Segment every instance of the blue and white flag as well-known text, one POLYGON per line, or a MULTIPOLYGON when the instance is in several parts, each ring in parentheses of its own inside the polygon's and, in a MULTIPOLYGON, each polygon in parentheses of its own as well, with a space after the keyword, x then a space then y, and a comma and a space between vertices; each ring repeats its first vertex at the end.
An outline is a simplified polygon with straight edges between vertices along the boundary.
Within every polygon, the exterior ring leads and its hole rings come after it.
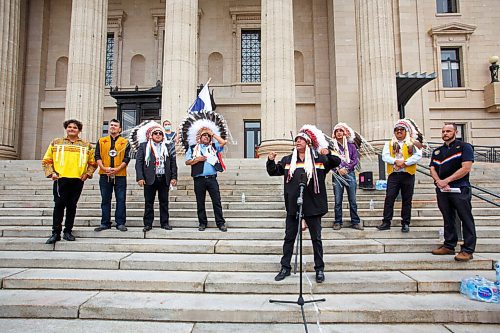
POLYGON ((198 112, 204 110, 209 111, 213 111, 212 106, 211 99, 209 91, 208 82, 202 89, 198 95, 195 101, 191 107, 188 112, 198 112))

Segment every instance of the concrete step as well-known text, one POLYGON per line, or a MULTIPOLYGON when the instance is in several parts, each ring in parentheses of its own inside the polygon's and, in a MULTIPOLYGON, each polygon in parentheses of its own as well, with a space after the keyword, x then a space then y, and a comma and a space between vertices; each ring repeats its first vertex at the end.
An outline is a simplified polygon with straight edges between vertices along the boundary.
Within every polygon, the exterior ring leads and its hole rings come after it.
POLYGON ((43 268, 67 268, 114 269, 118 269, 120 264, 120 260, 131 254, 130 253, 108 252, 72 252, 52 251, 53 245, 46 245, 49 251, 0 251, 0 267, 7 268, 26 268, 30 267, 43 268))
MULTIPOLYGON (((199 232, 195 226, 189 227, 176 227, 169 231, 158 228, 159 223, 155 222, 153 230, 144 234, 141 227, 128 226, 128 232, 121 232, 114 228, 100 232, 95 232, 94 228, 98 225, 88 227, 78 226, 73 229, 73 234, 78 238, 112 238, 185 239, 205 239, 252 240, 282 240, 284 236, 284 226, 279 228, 229 228, 227 233, 221 232, 211 224, 204 232, 199 232)), ((324 226, 322 233, 322 239, 378 239, 423 239, 438 240, 438 232, 441 227, 411 227, 411 231, 406 234, 401 233, 400 228, 396 227, 386 231, 380 231, 372 227, 368 227, 361 231, 345 227, 337 231, 331 230, 331 221, 329 226, 324 226)), ((51 226, 6 226, 0 227, 0 235, 4 237, 20 237, 49 238, 51 231, 51 226)), ((500 227, 492 226, 477 226, 476 231, 479 240, 489 238, 496 239, 500 238, 500 227)), ((309 238, 308 232, 304 232, 304 240, 309 238)))
MULTIPOLYGON (((207 272, 165 271, 109 270, 75 269, 29 269, 25 270, 1 269, 2 289, 32 289, 132 291, 223 293, 264 294, 270 294, 274 293, 285 294, 295 293, 299 278, 299 274, 294 274, 279 283, 274 282, 275 273, 207 272)), ((325 282, 321 284, 308 282, 314 280, 314 273, 308 272, 304 274, 303 285, 306 292, 312 291, 317 294, 377 293, 428 292, 459 292, 461 279, 478 275, 482 276, 493 281, 495 277, 494 270, 475 271, 465 270, 463 271, 421 271, 355 272, 332 272, 327 274, 325 282)))
MULTIPOLYGON (((106 320, 127 320, 228 323, 302 323, 302 318, 299 308, 292 304, 272 304, 267 300, 272 299, 296 301, 297 297, 293 295, 231 295, 219 294, 108 292, 44 290, 5 290, 0 290, 0 316, 4 318, 72 318, 106 320)), ((313 304, 305 306, 305 314, 308 321, 313 322, 319 319, 321 323, 433 323, 498 323, 500 319, 498 305, 467 300, 457 294, 384 294, 376 293, 371 295, 355 294, 325 295, 326 302, 315 303, 321 313, 315 312, 313 304)))
MULTIPOLYGON (((164 332, 187 333, 254 333, 258 332, 277 333, 302 332, 304 328, 303 324, 257 324, 239 323, 235 324, 227 323, 187 323, 115 320, 49 319, 0 319, 0 324, 5 333, 38 333, 42 331, 54 333, 81 332, 94 332, 149 333, 164 332)), ((381 333, 470 333, 497 333, 500 328, 500 325, 488 324, 323 324, 319 325, 313 322, 308 324, 308 332, 313 333, 356 333, 360 332, 381 333)))
MULTIPOLYGON (((249 255, 227 254, 188 254, 134 253, 120 261, 120 269, 163 270, 190 270, 216 272, 276 272, 280 267, 279 262, 281 255, 249 255)), ((431 270, 466 269, 470 270, 477 269, 491 269, 493 265, 492 258, 476 254, 473 261, 466 263, 455 262, 452 256, 434 256, 429 253, 413 253, 387 254, 328 254, 324 256, 325 266, 325 271, 357 271, 368 270, 372 271, 393 270, 416 270, 420 269, 431 270)), ((308 271, 314 271, 314 264, 312 256, 305 254, 304 259, 308 271)))

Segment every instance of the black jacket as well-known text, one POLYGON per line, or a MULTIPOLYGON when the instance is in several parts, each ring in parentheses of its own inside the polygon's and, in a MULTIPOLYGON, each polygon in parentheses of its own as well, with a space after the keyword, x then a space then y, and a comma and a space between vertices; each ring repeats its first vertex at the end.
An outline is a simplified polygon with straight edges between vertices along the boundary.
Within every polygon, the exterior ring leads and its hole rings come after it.
MULTIPOLYGON (((330 155, 319 155, 315 160, 317 174, 319 187, 319 194, 314 193, 314 186, 312 178, 304 191, 303 200, 303 215, 307 217, 310 216, 322 216, 328 212, 328 208, 325 179, 328 172, 339 165, 342 162, 338 156, 330 155)), ((297 200, 299 192, 299 185, 301 176, 304 172, 304 168, 296 168, 292 178, 288 183, 287 180, 292 155, 284 156, 281 161, 277 163, 273 160, 268 160, 266 165, 267 171, 270 176, 284 176, 284 197, 286 209, 288 215, 295 215, 297 212, 297 200)), ((298 159, 298 162, 303 162, 298 159)))
MULTIPOLYGON (((156 160, 154 154, 151 153, 149 165, 146 165, 145 160, 145 156, 146 146, 147 142, 140 144, 139 148, 136 155, 136 162, 135 166, 136 172, 136 181, 145 180, 146 185, 151 185, 154 183, 156 174, 155 169, 155 162, 156 160)), ((165 177, 164 177, 166 185, 169 185, 171 179, 177 179, 177 174, 176 155, 169 155, 164 162, 165 172, 165 177)))

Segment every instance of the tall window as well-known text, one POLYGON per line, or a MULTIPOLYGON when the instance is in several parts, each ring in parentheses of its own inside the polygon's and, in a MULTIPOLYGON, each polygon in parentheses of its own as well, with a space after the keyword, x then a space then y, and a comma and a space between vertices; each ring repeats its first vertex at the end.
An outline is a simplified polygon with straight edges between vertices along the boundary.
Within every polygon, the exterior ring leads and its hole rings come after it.
POLYGON ((458 11, 457 4, 457 0, 436 0, 437 13, 457 13, 458 11))
POLYGON ((244 158, 256 158, 257 156, 256 151, 256 147, 260 146, 261 136, 261 126, 260 121, 256 120, 252 120, 248 121, 244 121, 245 146, 244 151, 244 158))
POLYGON ((109 130, 109 121, 104 121, 103 124, 102 131, 102 135, 105 136, 110 132, 108 132, 109 130))
POLYGON ((106 55, 106 59, 105 80, 105 86, 111 86, 113 82, 112 81, 113 74, 114 52, 114 48, 115 42, 114 37, 114 33, 109 33, 107 34, 106 55))
POLYGON ((261 34, 260 30, 241 30, 241 82, 261 82, 261 34))
POLYGON ((441 59, 442 75, 443 87, 461 87, 462 85, 460 66, 459 48, 441 48, 441 59))

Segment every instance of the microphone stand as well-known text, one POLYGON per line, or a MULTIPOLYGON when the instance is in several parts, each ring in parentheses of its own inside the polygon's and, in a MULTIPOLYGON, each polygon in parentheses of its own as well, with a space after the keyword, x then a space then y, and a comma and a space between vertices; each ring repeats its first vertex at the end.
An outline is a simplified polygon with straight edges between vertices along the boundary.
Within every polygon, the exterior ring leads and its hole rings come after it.
POLYGON ((296 304, 301 307, 301 311, 305 332, 308 333, 307 321, 306 321, 304 309, 304 304, 327 301, 325 298, 319 299, 314 299, 305 301, 303 297, 303 262, 302 258, 303 254, 302 245, 302 235, 301 222, 303 215, 303 193, 306 186, 306 180, 301 177, 301 181, 299 185, 299 195, 297 199, 297 209, 298 207, 297 216, 298 234, 297 236, 299 243, 300 268, 299 279, 299 295, 297 301, 277 300, 270 299, 269 302, 271 303, 292 304, 296 304))

